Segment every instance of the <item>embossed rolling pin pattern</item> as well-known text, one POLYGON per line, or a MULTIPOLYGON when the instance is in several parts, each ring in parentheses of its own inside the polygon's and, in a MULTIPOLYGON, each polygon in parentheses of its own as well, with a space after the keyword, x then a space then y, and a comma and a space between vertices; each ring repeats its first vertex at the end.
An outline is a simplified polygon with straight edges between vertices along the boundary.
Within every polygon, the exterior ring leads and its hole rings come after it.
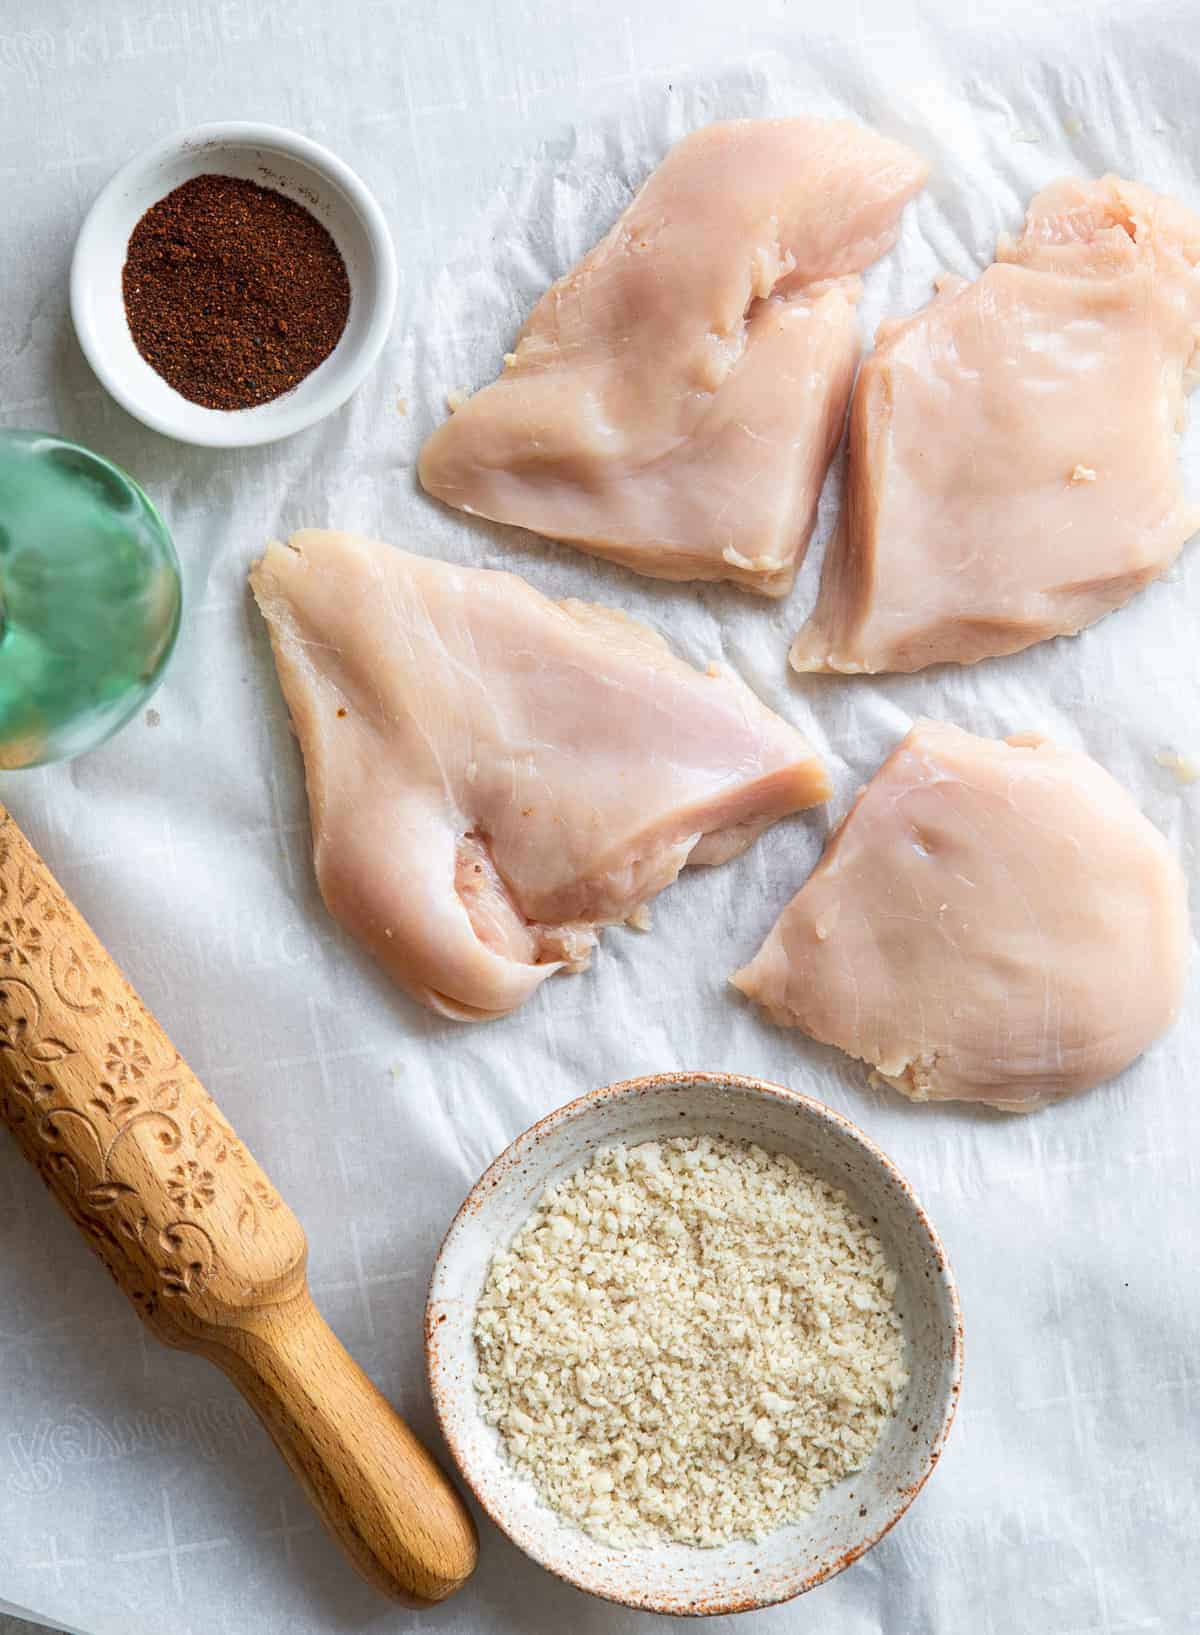
POLYGON ((305 1276, 306 1241, 301 1227, 7 812, 0 806, 0 1117, 155 1334, 168 1344, 203 1355, 224 1371, 246 1396, 325 1522, 363 1576, 381 1591, 411 1605, 431 1604, 451 1594, 473 1571, 477 1546, 473 1522, 436 1463, 336 1339, 313 1304, 305 1276))

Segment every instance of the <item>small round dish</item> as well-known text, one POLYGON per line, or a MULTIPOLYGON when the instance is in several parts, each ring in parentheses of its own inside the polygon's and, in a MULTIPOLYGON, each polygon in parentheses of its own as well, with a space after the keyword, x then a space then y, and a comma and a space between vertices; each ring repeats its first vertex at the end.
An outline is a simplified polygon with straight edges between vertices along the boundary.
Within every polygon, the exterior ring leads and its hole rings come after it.
POLYGON ((148 427, 181 441, 212 447, 240 447, 276 441, 315 423, 345 403, 376 361, 390 329, 396 300, 397 276, 394 248, 382 212, 363 182, 335 155, 300 135, 267 124, 208 124, 163 141, 132 160, 107 184, 90 209, 77 239, 70 275, 70 304, 75 331, 93 372, 118 403, 148 427), (124 309, 121 279, 129 237, 140 218, 157 201, 192 177, 211 172, 256 182, 299 201, 328 229, 345 261, 352 293, 347 326, 332 353, 291 392, 251 409, 228 411, 208 409, 183 397, 153 370, 134 345, 124 309))
POLYGON ((826 1106, 793 1090, 753 1078, 694 1072, 640 1078, 604 1088, 560 1108, 518 1137, 477 1181, 447 1232, 434 1268, 426 1311, 426 1366, 440 1427, 467 1483, 491 1519, 534 1560, 571 1583, 604 1598, 656 1613, 705 1616, 755 1610, 787 1600, 838 1574, 877 1542, 906 1510, 938 1461, 957 1406, 962 1366, 962 1327, 955 1284, 942 1244, 907 1182, 888 1158, 857 1127, 826 1106), (814 1512, 755 1543, 742 1540, 711 1550, 672 1544, 643 1550, 606 1548, 542 1504, 530 1482, 513 1468, 477 1407, 473 1316, 492 1255, 511 1241, 549 1183, 574 1170, 601 1146, 698 1133, 719 1134, 793 1156, 804 1168, 846 1191, 858 1212, 872 1224, 900 1276, 896 1302, 906 1334, 910 1380, 904 1399, 866 1467, 825 1492, 814 1512))

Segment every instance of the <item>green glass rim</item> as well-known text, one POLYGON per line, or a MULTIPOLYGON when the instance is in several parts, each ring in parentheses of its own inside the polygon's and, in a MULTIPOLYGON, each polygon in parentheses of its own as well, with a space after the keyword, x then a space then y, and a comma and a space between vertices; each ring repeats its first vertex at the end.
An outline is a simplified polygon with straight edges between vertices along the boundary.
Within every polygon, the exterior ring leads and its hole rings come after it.
MULTIPOLYGON (((121 466, 90 448, 56 432, 30 427, 2 427, 0 431, 0 439, 13 438, 43 439, 56 446, 66 448, 104 469, 130 490, 144 506, 160 535, 176 578, 177 592, 170 629, 162 645, 150 683, 125 713, 121 714, 96 741, 88 746, 88 753, 110 741, 155 694, 162 682, 174 653, 182 626, 184 598, 183 574, 173 536, 158 508, 138 482, 121 466)), ((48 756, 27 763, 21 767, 3 768, 5 772, 32 770, 55 761, 56 757, 48 756)))

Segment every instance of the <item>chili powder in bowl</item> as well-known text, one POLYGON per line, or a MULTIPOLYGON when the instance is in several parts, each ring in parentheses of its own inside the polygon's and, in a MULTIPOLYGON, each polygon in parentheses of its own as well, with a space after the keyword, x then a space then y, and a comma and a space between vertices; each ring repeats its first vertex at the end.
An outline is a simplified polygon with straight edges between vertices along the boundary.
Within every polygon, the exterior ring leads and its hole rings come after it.
POLYGON ((318 421, 346 401, 374 364, 390 329, 397 287, 395 255, 381 210, 361 180, 331 153, 297 134, 261 124, 207 125, 159 144, 124 167, 97 198, 80 231, 71 271, 71 309, 80 344, 98 378, 120 404, 143 423, 182 441, 219 448, 277 441, 318 421))

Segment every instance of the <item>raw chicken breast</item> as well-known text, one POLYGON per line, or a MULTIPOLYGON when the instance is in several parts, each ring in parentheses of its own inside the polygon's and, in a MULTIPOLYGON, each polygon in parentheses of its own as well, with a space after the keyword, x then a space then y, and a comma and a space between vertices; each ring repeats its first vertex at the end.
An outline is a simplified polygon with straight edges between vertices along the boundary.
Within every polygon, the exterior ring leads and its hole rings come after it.
POLYGON ((1200 522, 1200 509, 1185 500, 1177 471, 1176 442, 1200 324, 1200 219, 1173 200, 1111 175, 1098 182, 1058 181, 1034 198, 1020 240, 1001 240, 997 262, 974 283, 946 279, 933 303, 910 319, 885 325, 859 376, 851 411, 847 494, 838 534, 830 545, 816 611, 794 643, 790 661, 798 671, 912 671, 939 662, 969 663, 1079 630, 1121 605, 1166 569, 1200 522))
POLYGON ((419 476, 428 492, 457 508, 563 540, 666 580, 729 579, 772 597, 787 592, 813 526, 821 484, 841 431, 860 346, 855 312, 860 273, 893 245, 904 204, 925 182, 926 165, 906 148, 855 125, 798 118, 713 124, 674 146, 606 237, 542 298, 523 329, 501 377, 469 400, 430 438, 420 457, 419 476))
POLYGON ((585 965, 599 926, 626 920, 688 864, 723 862, 781 816, 828 798, 827 775, 804 739, 729 673, 699 673, 673 654, 657 634, 617 612, 583 603, 551 603, 514 575, 464 569, 335 532, 306 531, 270 546, 250 577, 269 627, 278 671, 305 760, 318 880, 329 910, 413 996, 446 1016, 479 1020, 515 1009, 553 971, 585 965))
POLYGON ((979 738, 945 724, 920 720, 858 797, 813 874, 784 911, 756 958, 732 980, 781 1024, 794 1026, 875 1066, 882 1078, 915 1100, 960 1098, 1020 1111, 1096 1084, 1123 1069, 1171 1023, 1181 1005, 1188 941, 1185 882, 1167 843, 1118 784, 1090 758, 1031 735, 1002 741, 979 738))

